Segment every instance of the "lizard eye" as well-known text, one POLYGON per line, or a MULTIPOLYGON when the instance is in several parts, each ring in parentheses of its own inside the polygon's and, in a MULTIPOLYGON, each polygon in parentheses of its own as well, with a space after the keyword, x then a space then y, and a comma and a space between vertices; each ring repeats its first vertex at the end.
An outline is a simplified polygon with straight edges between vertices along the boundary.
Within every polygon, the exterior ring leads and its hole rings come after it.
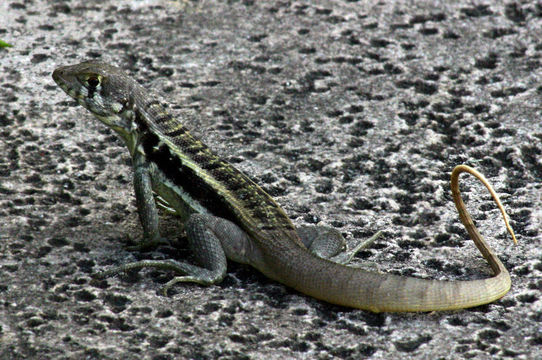
POLYGON ((90 76, 86 81, 90 88, 96 88, 100 83, 100 79, 96 76, 90 76))

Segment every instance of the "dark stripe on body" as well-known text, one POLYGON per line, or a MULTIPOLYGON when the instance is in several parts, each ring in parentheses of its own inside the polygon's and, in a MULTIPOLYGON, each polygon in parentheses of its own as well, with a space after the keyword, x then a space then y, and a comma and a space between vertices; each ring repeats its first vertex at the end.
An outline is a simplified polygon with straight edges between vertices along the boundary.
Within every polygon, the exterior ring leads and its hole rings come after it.
MULTIPOLYGON (((159 136, 148 131, 142 137, 142 145, 148 160, 154 163, 175 185, 180 187, 203 206, 215 215, 230 220, 246 229, 245 224, 240 221, 239 214, 230 202, 222 195, 217 192, 210 183, 206 182, 188 166, 184 165, 182 159, 172 152, 167 145, 163 144, 156 148, 160 142, 159 136)), ((279 227, 294 228, 275 202, 254 183, 243 174, 211 152, 203 143, 196 140, 200 150, 196 162, 204 169, 206 164, 213 164, 209 172, 214 179, 221 184, 238 199, 242 201, 244 209, 254 218, 259 220, 263 229, 270 230, 279 227)))
POLYGON ((153 162, 175 185, 180 187, 189 194, 193 198, 215 215, 238 223, 237 219, 223 197, 218 194, 212 187, 193 172, 193 170, 183 164, 181 159, 171 152, 168 146, 164 144, 156 148, 159 142, 159 137, 155 134, 148 132, 143 136, 142 142, 144 151, 149 161, 153 162))

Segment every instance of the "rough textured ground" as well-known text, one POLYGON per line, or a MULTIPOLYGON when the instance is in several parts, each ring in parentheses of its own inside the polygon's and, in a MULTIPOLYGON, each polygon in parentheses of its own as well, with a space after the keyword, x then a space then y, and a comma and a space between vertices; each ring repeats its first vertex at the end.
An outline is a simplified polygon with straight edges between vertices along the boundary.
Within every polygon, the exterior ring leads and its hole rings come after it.
POLYGON ((0 359, 62 359, 285 358, 354 359, 427 358, 498 358, 525 359, 542 358, 542 210, 542 100, 542 5, 534 3, 480 1, 378 4, 367 1, 83 1, 9 0, 0 2, 0 38, 15 46, 0 53, 0 359), (468 163, 486 175, 505 203, 520 243, 514 247, 485 188, 465 176, 462 188, 477 223, 510 271, 514 287, 502 300, 486 306, 454 312, 411 314, 376 314, 329 305, 297 293, 263 277, 253 269, 233 264, 223 284, 206 288, 191 284, 176 287, 168 298, 156 292, 171 275, 151 270, 101 281, 92 280, 91 273, 143 257, 189 256, 174 220, 164 215, 168 237, 179 240, 179 249, 161 248, 150 254, 127 251, 127 233, 136 239, 142 236, 134 205, 129 155, 115 135, 57 88, 50 76, 55 67, 88 59, 99 59, 120 65, 147 87, 166 95, 174 111, 210 146, 255 179, 280 202, 296 224, 324 223, 340 229, 352 243, 383 229, 386 236, 360 255, 356 263, 395 273, 423 277, 461 280, 487 277, 490 271, 459 223, 448 188, 448 175, 455 164, 468 163))

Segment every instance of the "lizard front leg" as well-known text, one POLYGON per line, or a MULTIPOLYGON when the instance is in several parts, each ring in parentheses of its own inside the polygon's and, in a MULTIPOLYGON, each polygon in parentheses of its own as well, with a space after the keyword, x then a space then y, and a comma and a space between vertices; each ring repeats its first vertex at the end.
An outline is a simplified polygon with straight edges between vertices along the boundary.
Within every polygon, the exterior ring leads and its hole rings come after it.
POLYGON ((142 156, 136 154, 133 159, 134 174, 133 179, 139 217, 143 228, 144 237, 142 242, 135 246, 131 247, 132 250, 138 250, 142 251, 152 249, 160 244, 169 243, 166 239, 161 237, 159 227, 159 219, 158 212, 152 188, 152 182, 148 163, 146 163, 142 156))

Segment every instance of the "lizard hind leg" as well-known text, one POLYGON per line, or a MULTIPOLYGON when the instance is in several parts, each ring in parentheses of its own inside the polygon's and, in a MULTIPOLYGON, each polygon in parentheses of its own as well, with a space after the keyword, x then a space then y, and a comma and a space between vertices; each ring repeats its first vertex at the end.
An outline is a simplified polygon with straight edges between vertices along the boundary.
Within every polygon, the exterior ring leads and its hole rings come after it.
POLYGON ((362 241, 351 249, 347 249, 346 242, 344 238, 340 232, 333 228, 321 226, 301 226, 296 229, 298 234, 303 243, 311 253, 321 258, 327 259, 337 263, 345 265, 351 262, 351 261, 358 252, 370 246, 383 232, 379 231, 368 239, 362 241))

